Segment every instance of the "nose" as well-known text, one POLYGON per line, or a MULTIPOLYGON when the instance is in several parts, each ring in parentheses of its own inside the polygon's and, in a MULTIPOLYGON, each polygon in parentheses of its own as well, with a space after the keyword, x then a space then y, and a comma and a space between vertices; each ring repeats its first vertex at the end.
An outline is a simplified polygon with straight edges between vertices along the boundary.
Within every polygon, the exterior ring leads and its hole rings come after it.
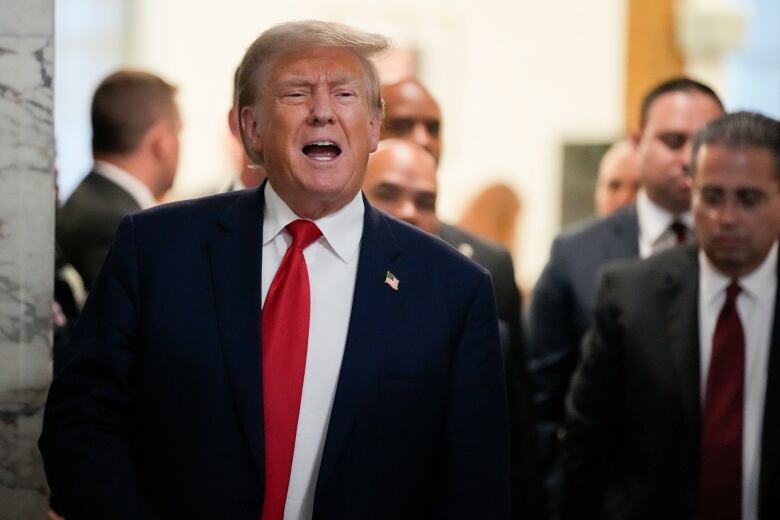
POLYGON ((412 129, 411 135, 411 139, 416 143, 426 150, 432 152, 431 148, 432 138, 426 127, 425 123, 421 121, 416 121, 412 129))
POLYGON ((334 123, 335 119, 332 103, 333 101, 329 92, 318 89, 313 94, 311 98, 309 120, 310 124, 317 126, 322 126, 334 123))
POLYGON ((690 170, 691 154, 692 143, 692 139, 688 138, 685 143, 680 149, 680 161, 682 169, 685 174, 689 174, 690 170))
POLYGON ((414 203, 410 200, 407 199, 400 202, 397 207, 397 217, 402 220, 413 225, 417 226, 417 211, 414 203))

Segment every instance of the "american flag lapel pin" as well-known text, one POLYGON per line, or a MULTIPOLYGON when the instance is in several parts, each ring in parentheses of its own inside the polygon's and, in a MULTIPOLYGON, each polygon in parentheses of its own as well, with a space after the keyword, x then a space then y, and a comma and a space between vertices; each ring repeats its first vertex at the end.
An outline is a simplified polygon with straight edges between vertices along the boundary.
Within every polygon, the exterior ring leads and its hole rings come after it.
POLYGON ((394 276, 390 271, 387 271, 384 283, 394 290, 397 291, 399 290, 399 279, 394 276))

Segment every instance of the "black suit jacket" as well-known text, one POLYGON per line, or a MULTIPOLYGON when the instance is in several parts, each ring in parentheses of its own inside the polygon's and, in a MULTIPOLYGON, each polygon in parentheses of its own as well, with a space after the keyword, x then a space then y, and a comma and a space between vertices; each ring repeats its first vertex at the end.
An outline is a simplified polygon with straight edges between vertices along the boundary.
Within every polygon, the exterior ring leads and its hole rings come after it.
MULTIPOLYGON (((693 519, 696 513, 701 406, 700 387, 698 312, 699 271, 696 246, 678 247, 640 262, 628 263, 605 270, 599 289, 594 328, 585 343, 583 359, 575 374, 567 404, 567 417, 564 441, 564 519, 693 519)), ((780 519, 780 378, 780 306, 776 306, 772 329, 762 438, 759 501, 759 519, 780 519)))
POLYGON ((541 518, 543 509, 533 435, 531 407, 524 336, 521 317, 522 309, 522 297, 516 282, 512 258, 507 249, 498 244, 481 239, 454 226, 439 221, 439 237, 488 270, 493 281, 502 336, 502 355, 504 360, 512 429, 512 518, 524 519, 541 518))
POLYGON ((63 206, 58 220, 57 237, 65 258, 80 274, 87 290, 91 289, 108 252, 119 223, 124 216, 142 209, 133 197, 122 188, 103 176, 95 172, 91 172, 82 181, 63 206))
MULTIPOLYGON (((72 356, 55 375, 46 408, 40 445, 49 482, 66 519, 224 518, 258 520, 262 508, 264 467, 261 344, 262 189, 252 189, 164 206, 125 217, 71 342, 72 356)), ((460 518, 507 519, 509 506, 507 412, 492 284, 486 271, 433 237, 376 211, 366 202, 353 302, 345 348, 316 485, 313 518, 334 520, 460 518), (400 281, 397 292, 384 283, 388 270, 400 281)))

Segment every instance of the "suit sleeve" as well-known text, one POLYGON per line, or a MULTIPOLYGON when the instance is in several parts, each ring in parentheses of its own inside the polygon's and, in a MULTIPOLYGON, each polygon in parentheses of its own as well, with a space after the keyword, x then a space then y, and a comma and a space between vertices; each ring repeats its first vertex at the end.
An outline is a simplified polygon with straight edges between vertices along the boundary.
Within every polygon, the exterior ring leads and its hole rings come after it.
POLYGON ((138 265, 132 217, 127 217, 122 222, 107 261, 90 296, 59 372, 55 374, 45 410, 43 430, 39 443, 49 484, 63 516, 70 519, 156 519, 149 502, 144 496, 131 453, 131 417, 134 401, 133 377, 139 314, 138 265))
POLYGON ((468 307, 466 317, 451 365, 450 393, 445 438, 445 479, 443 490, 441 517, 449 519, 505 519, 509 517, 509 446, 507 404, 500 350, 494 293, 490 278, 485 274, 480 281, 468 307))
POLYGON ((570 391, 566 401, 566 413, 565 432, 563 436, 563 481, 562 520, 587 520, 600 518, 606 487, 606 481, 618 437, 618 426, 617 415, 619 411, 621 349, 619 328, 621 312, 612 295, 616 293, 611 275, 605 271, 599 289, 594 326, 584 340, 582 359, 574 375, 570 391))
POLYGON ((560 455, 558 445, 558 435, 563 422, 565 397, 568 390, 571 377, 579 358, 579 338, 576 330, 572 289, 567 268, 567 251, 559 237, 553 244, 549 261, 535 286, 528 319, 529 372, 531 385, 532 407, 534 412, 539 471, 543 479, 553 507, 558 504, 560 488, 560 455))

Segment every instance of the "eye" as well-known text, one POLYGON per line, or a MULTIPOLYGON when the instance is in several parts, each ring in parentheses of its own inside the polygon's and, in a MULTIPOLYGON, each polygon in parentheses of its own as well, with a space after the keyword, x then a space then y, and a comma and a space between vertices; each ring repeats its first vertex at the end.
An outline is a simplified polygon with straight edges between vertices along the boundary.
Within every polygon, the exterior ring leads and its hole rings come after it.
POLYGON ((755 207, 762 203, 767 198, 763 191, 755 189, 742 189, 737 191, 736 196, 739 205, 747 210, 755 207))
POLYGON ((440 129, 440 122, 436 120, 425 121, 425 126, 428 133, 433 137, 437 137, 439 133, 440 129))
POLYGON ((424 193, 417 196, 415 204, 419 211, 427 212, 431 212, 435 211, 436 199, 436 193, 424 193))
POLYGON ((715 207, 720 206, 723 202, 724 198, 724 194, 722 190, 710 188, 703 188, 700 192, 700 199, 702 203, 706 206, 711 207, 715 207))
POLYGON ((410 133, 413 127, 414 122, 410 119, 406 118, 400 118, 396 119, 388 120, 387 125, 388 129, 396 136, 402 136, 406 135, 410 133))
POLYGON ((687 140, 687 136, 683 134, 679 133, 667 133, 665 134, 661 134, 659 138, 668 148, 673 150, 677 150, 683 147, 687 140))

